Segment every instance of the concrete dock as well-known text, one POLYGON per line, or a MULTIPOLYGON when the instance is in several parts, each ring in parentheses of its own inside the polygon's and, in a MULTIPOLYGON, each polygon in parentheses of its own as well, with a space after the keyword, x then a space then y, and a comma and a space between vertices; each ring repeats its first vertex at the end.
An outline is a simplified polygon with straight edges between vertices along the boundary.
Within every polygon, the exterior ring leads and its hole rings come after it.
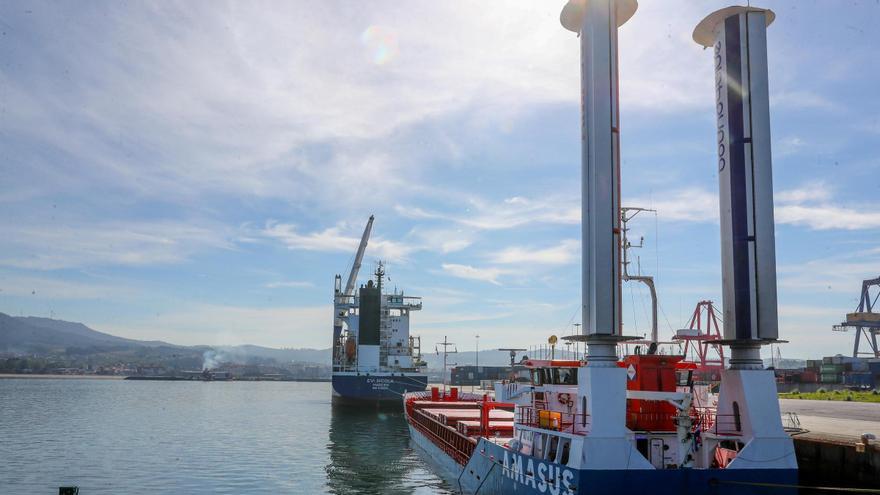
POLYGON ((880 439, 880 403, 868 403, 837 401, 785 399, 780 399, 780 409, 783 414, 792 412, 797 414, 802 427, 813 432, 819 432, 827 434, 860 437, 865 433, 872 433, 880 439))
POLYGON ((801 474, 801 484, 844 486, 859 488, 880 488, 880 440, 865 441, 862 434, 872 434, 880 439, 880 403, 862 403, 854 402, 780 399, 780 409, 782 413, 796 413, 805 432, 792 434, 801 474))

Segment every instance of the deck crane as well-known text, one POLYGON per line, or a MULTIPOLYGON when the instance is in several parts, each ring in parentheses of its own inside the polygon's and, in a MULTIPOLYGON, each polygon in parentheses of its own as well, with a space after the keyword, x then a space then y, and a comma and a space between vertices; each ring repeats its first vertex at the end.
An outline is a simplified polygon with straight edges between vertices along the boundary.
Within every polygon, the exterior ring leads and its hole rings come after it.
POLYGON ((334 329, 334 344, 339 339, 342 328, 342 316, 341 312, 349 310, 341 306, 354 303, 353 298, 355 284, 371 232, 374 219, 374 215, 371 215, 366 225, 351 268, 344 291, 341 289, 341 277, 338 273, 335 278, 334 297, 335 314, 334 329))
POLYGON ((364 254, 371 232, 374 217, 372 214, 369 218, 361 239, 347 282, 345 288, 344 296, 351 296, 353 292, 359 270, 361 266, 364 254))

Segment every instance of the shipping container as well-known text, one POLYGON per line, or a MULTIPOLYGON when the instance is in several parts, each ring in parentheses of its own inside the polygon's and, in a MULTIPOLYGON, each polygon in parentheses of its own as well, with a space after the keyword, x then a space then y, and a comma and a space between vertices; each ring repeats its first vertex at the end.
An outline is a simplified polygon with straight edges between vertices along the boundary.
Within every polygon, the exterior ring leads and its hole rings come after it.
POLYGON ((799 378, 801 383, 816 383, 818 379, 818 372, 811 370, 806 370, 801 373, 799 378))
POLYGON ((840 379, 840 375, 836 374, 826 374, 824 373, 820 375, 820 382, 823 383, 839 383, 840 379))
POLYGON ((862 359, 861 360, 855 361, 847 365, 850 371, 857 372, 865 372, 869 371, 869 364, 866 360, 862 359))
POLYGON ((874 387, 874 376, 866 372, 851 372, 843 374, 843 383, 848 386, 869 389, 874 387))
POLYGON ((837 364, 823 364, 821 367, 821 374, 837 374, 845 370, 844 369, 843 365, 837 364))

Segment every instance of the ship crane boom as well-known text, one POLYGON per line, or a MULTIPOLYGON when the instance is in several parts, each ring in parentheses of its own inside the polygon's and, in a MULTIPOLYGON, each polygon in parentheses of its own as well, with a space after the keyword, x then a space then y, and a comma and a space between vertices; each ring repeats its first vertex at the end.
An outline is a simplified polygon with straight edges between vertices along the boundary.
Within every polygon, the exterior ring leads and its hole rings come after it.
POLYGON ((354 288, 358 274, 368 242, 371 232, 374 217, 372 214, 369 218, 365 228, 355 257, 343 294, 345 296, 350 296, 353 294, 354 288))

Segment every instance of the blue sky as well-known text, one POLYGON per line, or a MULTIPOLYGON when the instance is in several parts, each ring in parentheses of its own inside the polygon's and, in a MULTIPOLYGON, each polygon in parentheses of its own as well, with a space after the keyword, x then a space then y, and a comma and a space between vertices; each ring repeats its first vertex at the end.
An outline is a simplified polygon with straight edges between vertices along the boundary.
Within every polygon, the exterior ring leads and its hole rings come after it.
MULTIPOLYGON (((391 282, 424 299, 424 310, 413 317, 413 329, 429 345, 446 335, 468 348, 479 333, 482 348, 533 345, 579 321, 579 105, 578 42, 557 23, 562 2, 336 2, 223 3, 5 2, 0 8, 0 311, 76 320, 122 336, 190 344, 253 343, 278 347, 328 347, 333 275, 347 270, 368 215, 377 215, 365 269, 381 258, 388 261, 391 282)), ((880 101, 877 96, 880 5, 877 1, 765 2, 779 17, 768 30, 781 335, 784 357, 804 357, 850 351, 852 339, 829 331, 856 304, 861 280, 880 274, 880 158, 880 101)), ((722 1, 646 1, 620 32, 623 204, 658 209, 633 221, 633 235, 646 237, 639 253, 642 271, 656 275, 661 307, 660 335, 670 336, 701 298, 720 301, 717 177, 714 169, 711 56, 690 39, 693 26, 722 1)), ((626 334, 644 334, 649 328, 647 291, 638 285, 624 287, 626 334)))

